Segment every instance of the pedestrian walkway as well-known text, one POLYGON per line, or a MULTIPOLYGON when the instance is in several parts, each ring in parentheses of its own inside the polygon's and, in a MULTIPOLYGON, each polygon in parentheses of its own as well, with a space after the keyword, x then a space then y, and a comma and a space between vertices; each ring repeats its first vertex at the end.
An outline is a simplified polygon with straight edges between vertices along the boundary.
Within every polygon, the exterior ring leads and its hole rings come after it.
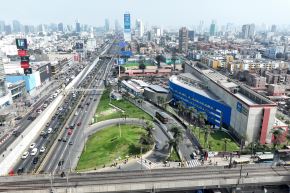
POLYGON ((142 159, 142 163, 140 158, 139 160, 138 158, 137 163, 138 163, 145 167, 145 168, 150 169, 156 168, 158 165, 155 163, 151 162, 151 161, 146 159, 142 159))
POLYGON ((187 166, 190 168, 201 166, 201 164, 198 160, 194 159, 194 160, 187 161, 187 166))

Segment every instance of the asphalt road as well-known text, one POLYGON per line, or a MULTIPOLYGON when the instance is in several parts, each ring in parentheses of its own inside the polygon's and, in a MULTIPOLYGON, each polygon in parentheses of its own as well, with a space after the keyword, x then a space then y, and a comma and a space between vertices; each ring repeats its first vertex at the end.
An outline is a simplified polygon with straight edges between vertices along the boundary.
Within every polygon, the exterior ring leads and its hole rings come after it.
MULTIPOLYGON (((69 136, 66 131, 58 138, 66 138, 67 142, 58 141, 53 152, 53 153, 41 170, 43 172, 47 173, 51 172, 53 173, 62 171, 71 168, 72 158, 74 161, 76 153, 79 153, 74 150, 79 147, 84 143, 82 139, 83 139, 83 131, 91 121, 92 116, 88 116, 95 112, 96 103, 101 92, 97 90, 90 93, 91 94, 86 94, 78 105, 82 106, 84 109, 77 109, 73 112, 79 112, 74 117, 74 114, 67 123, 68 126, 75 124, 76 126, 71 136, 69 136), (74 144, 69 145, 71 141, 74 144), (81 123, 80 126, 76 124, 81 123)), ((110 65, 111 67, 111 62, 107 61, 101 61, 101 66, 94 78, 90 79, 90 86, 87 88, 95 87, 103 84, 103 80, 107 75, 109 71, 110 65)))
MULTIPOLYGON (((39 99, 33 106, 32 110, 28 113, 21 119, 17 125, 20 125, 14 129, 19 132, 19 136, 17 137, 21 137, 22 132, 31 124, 33 120, 28 120, 29 117, 36 117, 39 115, 36 111, 37 109, 41 109, 45 101, 50 97, 51 93, 55 93, 53 92, 64 82, 62 81, 58 81, 58 84, 57 84, 51 88, 49 88, 50 92, 39 99)), ((2 143, 0 147, 0 154, 3 154, 7 149, 13 142, 16 138, 14 135, 12 135, 2 143)), ((48 106, 50 103, 48 100, 47 102, 48 106)), ((70 68, 66 68, 67 71, 70 68)), ((73 68, 73 66, 69 67, 72 68, 73 68)), ((1 138, 0 140, 1 142, 1 138)))
MULTIPOLYGON (((182 128, 183 134, 183 139, 179 145, 179 148, 185 161, 191 161, 192 159, 190 156, 190 154, 196 150, 198 150, 198 146, 191 141, 186 133, 186 131, 180 123, 169 115, 167 113, 169 120, 167 124, 164 124, 160 123, 161 127, 163 127, 167 132, 169 136, 171 132, 166 129, 172 127, 172 125, 175 125, 181 128, 182 128)), ((163 110, 161 110, 147 101, 143 101, 142 104, 136 103, 134 104, 136 105, 152 116, 155 117, 155 115, 156 111, 160 112, 163 110)))
MULTIPOLYGON (((46 145, 51 139, 52 134, 55 132, 55 129, 60 123, 58 118, 54 118, 56 119, 50 121, 48 125, 43 130, 47 132, 48 128, 52 128, 53 130, 54 131, 45 138, 41 137, 41 136, 37 138, 34 142, 37 145, 35 146, 38 150, 38 153, 34 156, 30 156, 30 155, 25 159, 20 159, 19 161, 14 168, 14 171, 16 171, 20 168, 23 168, 23 172, 27 172, 28 173, 32 172, 35 168, 36 165, 32 163, 34 158, 38 156, 40 153, 39 151, 42 146, 44 146, 45 148, 46 145)), ((72 99, 72 95, 68 95, 68 100, 70 100, 72 99)), ((50 98, 48 97, 52 94, 48 94, 45 99, 50 98)), ((30 153, 31 149, 26 150, 30 153)), ((74 72, 77 73, 77 71, 74 72)), ((37 114, 36 112, 35 114, 37 114)), ((49 116, 51 116, 50 114, 49 116)), ((68 108, 68 105, 67 106, 68 108)))

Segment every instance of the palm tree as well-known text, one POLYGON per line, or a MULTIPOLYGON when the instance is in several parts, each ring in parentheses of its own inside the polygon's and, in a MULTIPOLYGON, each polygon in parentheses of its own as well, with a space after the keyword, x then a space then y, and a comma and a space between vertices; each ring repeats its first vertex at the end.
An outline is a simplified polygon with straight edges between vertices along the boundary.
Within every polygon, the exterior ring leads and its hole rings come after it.
POLYGON ((176 140, 174 139, 169 139, 171 140, 167 141, 169 148, 169 152, 171 153, 173 148, 176 148, 177 146, 176 140))
POLYGON ((153 127, 154 127, 152 123, 153 122, 146 121, 145 131, 146 129, 148 136, 148 137, 152 137, 153 135, 153 127))
POLYGON ((212 132, 212 129, 210 125, 206 125, 205 129, 204 140, 204 147, 207 147, 208 146, 208 142, 209 136, 212 132))
POLYGON ((280 145, 280 139, 283 134, 284 130, 281 128, 277 128, 279 129, 272 129, 272 133, 274 138, 273 143, 273 148, 276 149, 276 147, 279 143, 280 145))
POLYGON ((190 107, 189 109, 190 115, 190 119, 189 123, 194 121, 192 121, 193 119, 193 118, 197 112, 197 111, 194 107, 190 107))
POLYGON ((200 140, 201 127, 203 127, 205 123, 206 115, 204 112, 199 112, 198 117, 198 121, 199 125, 198 123, 199 127, 199 138, 200 140))
POLYGON ((223 138, 224 146, 224 151, 227 152, 227 145, 231 140, 227 138, 223 138))
POLYGON ((173 136, 178 143, 182 138, 182 132, 180 127, 175 126, 171 128, 171 132, 173 133, 173 136))

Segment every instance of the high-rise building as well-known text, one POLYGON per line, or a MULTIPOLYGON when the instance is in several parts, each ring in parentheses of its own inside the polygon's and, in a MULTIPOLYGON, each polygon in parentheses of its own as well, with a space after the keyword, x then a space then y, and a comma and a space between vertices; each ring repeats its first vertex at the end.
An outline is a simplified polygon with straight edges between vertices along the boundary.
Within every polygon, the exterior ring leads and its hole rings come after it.
POLYGON ((110 28, 110 26, 109 19, 105 19, 105 32, 109 32, 110 28))
POLYGON ((131 22, 130 13, 125 13, 124 16, 124 37, 125 41, 126 41, 130 42, 131 40, 131 22))
POLYGON ((255 25, 253 24, 246 24, 242 26, 242 38, 246 39, 250 38, 254 38, 255 32, 255 25))
POLYGON ((249 31, 249 38, 254 38, 255 34, 255 24, 250 24, 249 31))
POLYGON ((76 28, 75 29, 76 33, 80 33, 81 31, 81 26, 79 22, 78 21, 77 19, 76 24, 76 28))
POLYGON ((12 33, 11 25, 5 25, 5 34, 8 35, 12 33))
POLYGON ((195 31, 191 30, 188 31, 188 36, 189 40, 194 41, 195 33, 195 31))
POLYGON ((136 28, 137 36, 141 38, 143 37, 144 33, 144 26, 142 20, 138 19, 136 21, 136 28))
POLYGON ((12 23, 13 25, 13 31, 14 33, 18 33, 21 32, 21 25, 19 21, 15 20, 14 19, 12 23))
POLYGON ((188 48, 188 31, 186 27, 182 27, 181 29, 180 27, 179 34, 179 51, 182 52, 187 52, 188 48))
POLYGON ((118 21, 119 20, 115 20, 115 32, 118 32, 120 29, 120 25, 118 21))
POLYGON ((5 31, 5 22, 4 21, 0 21, 0 33, 6 32, 5 31))
POLYGON ((26 25, 25 24, 24 29, 25 34, 29 34, 30 33, 30 29, 28 25, 26 25))
POLYGON ((64 32, 64 28, 63 23, 59 23, 58 26, 58 31, 60 32, 64 32))
POLYGON ((212 21, 212 24, 210 26, 210 31, 209 32, 210 36, 215 36, 216 34, 216 25, 214 21, 212 21))
POLYGON ((277 29, 277 26, 276 25, 272 25, 271 28, 271 32, 272 32, 276 33, 277 29))
POLYGON ((4 67, 3 65, 1 53, 0 54, 0 97, 2 97, 6 95, 7 93, 5 81, 5 76, 4 67))

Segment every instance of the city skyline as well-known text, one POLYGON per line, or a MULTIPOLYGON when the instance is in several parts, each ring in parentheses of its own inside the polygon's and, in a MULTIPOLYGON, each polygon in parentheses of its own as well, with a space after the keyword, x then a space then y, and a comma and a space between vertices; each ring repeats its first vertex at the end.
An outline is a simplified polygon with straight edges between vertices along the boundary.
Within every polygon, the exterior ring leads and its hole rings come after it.
POLYGON ((252 1, 248 0, 237 0, 233 6, 232 1, 228 0, 212 1, 208 0, 200 1, 193 0, 171 1, 159 0, 158 2, 152 0, 146 1, 141 1, 125 0, 121 2, 115 2, 112 0, 101 2, 94 2, 91 0, 84 0, 81 4, 66 0, 60 1, 52 0, 48 2, 39 2, 35 0, 30 0, 26 2, 27 8, 20 6, 15 7, 16 0, 2 2, 0 7, 1 15, 0 19, 12 23, 13 20, 19 20, 23 24, 30 24, 35 25, 43 23, 57 23, 61 22, 73 25, 77 18, 80 23, 96 26, 103 26, 107 17, 109 19, 111 29, 113 26, 113 22, 117 19, 122 25, 122 17, 125 12, 130 12, 133 21, 140 18, 144 21, 144 24, 153 25, 157 25, 165 27, 174 27, 198 25, 202 20, 208 28, 212 20, 216 21, 218 25, 224 25, 227 23, 233 23, 239 25, 248 23, 263 24, 270 26, 274 24, 290 26, 290 22, 286 19, 290 17, 289 8, 290 10, 290 2, 286 0, 277 0, 279 1, 270 0, 266 2, 261 0, 252 1), (161 8, 166 6, 166 10, 161 8), (46 7, 46 9, 41 9, 41 7, 46 7))

